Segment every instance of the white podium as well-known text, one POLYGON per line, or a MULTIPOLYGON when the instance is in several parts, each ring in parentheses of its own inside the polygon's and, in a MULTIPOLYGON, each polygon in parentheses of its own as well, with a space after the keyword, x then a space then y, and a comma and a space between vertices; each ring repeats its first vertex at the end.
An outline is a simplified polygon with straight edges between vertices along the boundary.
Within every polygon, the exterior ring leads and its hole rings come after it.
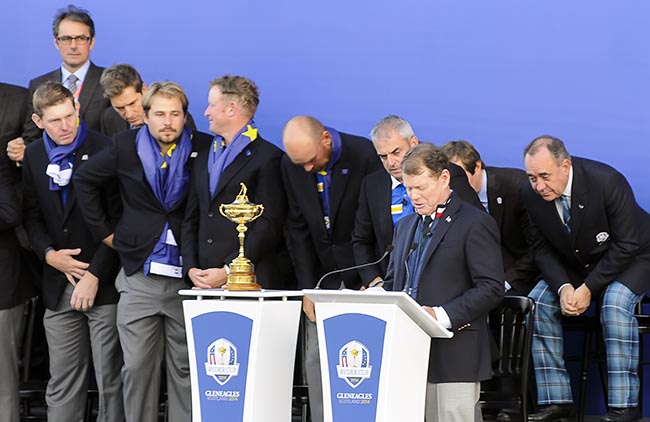
POLYGON ((178 293, 195 299, 183 301, 191 377, 193 422, 218 421, 254 421, 285 422, 291 420, 291 403, 296 346, 302 300, 287 300, 291 297, 301 297, 303 293, 295 291, 275 291, 237 292, 218 289, 202 290, 182 290, 178 293))
POLYGON ((323 390, 323 404, 325 421, 345 422, 350 421, 423 421, 430 342, 431 337, 451 338, 453 333, 445 329, 406 293, 371 289, 366 291, 330 290, 303 290, 304 295, 315 301, 323 390))

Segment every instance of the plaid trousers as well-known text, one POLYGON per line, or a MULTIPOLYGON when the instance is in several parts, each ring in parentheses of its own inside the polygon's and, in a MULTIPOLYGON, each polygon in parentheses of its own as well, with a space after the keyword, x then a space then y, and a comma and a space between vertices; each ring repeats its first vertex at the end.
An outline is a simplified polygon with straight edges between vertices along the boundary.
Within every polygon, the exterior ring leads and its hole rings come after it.
MULTIPOLYGON (((608 406, 613 407, 638 407, 639 384, 638 369, 639 352, 638 325, 634 313, 635 306, 643 296, 636 294, 620 282, 615 281, 608 285, 603 295, 600 320, 602 325, 607 357, 608 387, 608 406)), ((538 405, 573 403, 569 377, 564 360, 563 338, 561 322, 561 313, 558 294, 550 290, 546 282, 542 280, 535 287, 529 295, 537 304, 534 320, 532 354, 538 393, 538 405)))

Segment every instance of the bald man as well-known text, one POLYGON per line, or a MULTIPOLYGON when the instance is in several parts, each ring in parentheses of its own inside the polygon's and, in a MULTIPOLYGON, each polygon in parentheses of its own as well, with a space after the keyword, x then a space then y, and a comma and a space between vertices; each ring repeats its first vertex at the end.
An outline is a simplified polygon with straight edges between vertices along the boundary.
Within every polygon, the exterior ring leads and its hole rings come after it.
MULTIPOLYGON (((355 266, 350 240, 362 182, 365 176, 382 167, 371 142, 365 138, 343 133, 325 126, 315 118, 307 116, 296 116, 287 123, 283 132, 283 142, 286 153, 282 161, 282 172, 289 203, 289 213, 287 222, 289 247, 294 263, 298 288, 314 288, 319 278, 331 270, 355 266)), ((302 306, 308 320, 306 338, 305 362, 313 422, 323 421, 322 394, 320 379, 320 368, 313 302, 305 298, 302 306)), ((320 287, 330 289, 346 288, 359 289, 361 282, 357 270, 352 270, 324 279, 320 287)))

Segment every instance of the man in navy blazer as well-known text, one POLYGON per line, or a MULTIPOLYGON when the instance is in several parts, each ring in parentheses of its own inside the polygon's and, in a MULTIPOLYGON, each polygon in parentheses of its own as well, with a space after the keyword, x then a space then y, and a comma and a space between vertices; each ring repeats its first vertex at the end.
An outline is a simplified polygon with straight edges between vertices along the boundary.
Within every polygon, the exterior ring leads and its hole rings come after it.
POLYGON ((95 43, 95 25, 88 11, 71 5, 58 11, 52 24, 54 44, 60 54, 63 64, 57 69, 32 79, 29 83, 29 92, 28 111, 23 130, 22 136, 9 143, 8 156, 14 161, 22 161, 25 145, 40 138, 42 130, 33 123, 31 116, 33 112, 32 97, 35 90, 44 83, 50 81, 61 83, 72 91, 76 102, 80 103, 80 116, 90 130, 101 131, 100 122, 101 114, 110 104, 102 95, 102 91, 99 83, 103 68, 97 66, 90 61, 90 55, 95 43))
POLYGON ((0 390, 0 407, 3 413, 3 420, 10 422, 19 422, 19 351, 22 339, 21 328, 25 307, 25 301, 35 295, 28 267, 24 267, 22 249, 18 241, 15 231, 21 220, 21 208, 16 189, 13 184, 11 175, 15 167, 6 156, 0 155, 0 267, 2 271, 0 303, 0 331, 2 338, 0 342, 0 390))
MULTIPOLYGON (((401 160, 408 150, 420 142, 407 121, 395 115, 390 115, 379 121, 372 130, 370 134, 372 142, 384 168, 369 174, 363 181, 351 240, 355 261, 359 265, 373 262, 379 259, 392 242, 394 225, 402 218, 412 213, 413 209, 402 182, 401 160)), ((470 186, 463 170, 456 165, 450 165, 451 180, 450 184, 456 196, 477 207, 482 208, 477 196, 470 186)), ((366 287, 378 282, 385 276, 389 260, 385 259, 377 264, 358 269, 363 283, 366 287)))
POLYGON ((538 403, 543 405, 539 412, 528 416, 530 421, 548 421, 574 415, 572 394, 563 356, 561 314, 570 317, 580 315, 588 308, 592 299, 598 302, 607 356, 608 380, 608 413, 601 418, 602 422, 638 420, 639 379, 637 371, 639 358, 637 321, 634 315, 635 307, 650 287, 650 215, 637 204, 630 186, 623 175, 608 165, 596 161, 570 156, 561 140, 545 135, 534 139, 525 149, 524 162, 531 186, 524 190, 524 199, 534 231, 535 259, 544 277, 529 294, 538 304, 535 316, 533 344, 533 357, 538 393, 538 403))
MULTIPOLYGON (((380 168, 380 164, 371 143, 365 138, 339 132, 332 128, 325 127, 317 119, 307 116, 296 116, 287 123, 283 132, 283 142, 286 152, 281 165, 283 179, 289 202, 287 225, 289 251, 292 257, 299 288, 312 288, 316 286, 320 277, 333 270, 354 266, 354 260, 350 243, 350 239, 357 207, 361 182, 365 176, 380 168)), ((322 398, 317 336, 315 325, 314 303, 305 297, 303 301, 303 309, 309 321, 307 325, 305 360, 313 422, 323 421, 322 398)), ((352 289, 360 289, 361 283, 357 271, 353 270, 324 279, 319 287, 331 289, 337 289, 343 286, 352 289)))
POLYGON ((278 253, 283 247, 283 231, 287 208, 280 167, 280 161, 283 155, 281 150, 261 137, 253 120, 259 101, 258 89, 252 81, 244 77, 226 75, 211 81, 206 114, 210 124, 210 131, 217 135, 211 143, 201 144, 190 184, 188 201, 183 225, 182 250, 184 269, 193 284, 200 288, 217 288, 224 284, 230 271, 228 264, 238 255, 239 243, 236 225, 218 212, 220 205, 233 202, 240 190, 240 183, 246 184, 248 198, 252 203, 265 205, 262 216, 248 224, 244 247, 245 256, 252 261, 258 284, 266 288, 279 287, 280 277, 278 253))
POLYGON ((395 230, 394 245, 384 289, 407 292, 446 328, 454 332, 452 339, 432 339, 431 344, 425 412, 425 421, 468 421, 481 420, 479 404, 480 381, 491 377, 490 333, 486 315, 500 302, 504 293, 503 282, 504 276, 500 251, 498 229, 494 220, 486 213, 468 204, 453 194, 449 186, 450 176, 448 159, 440 149, 430 144, 423 143, 416 146, 405 155, 402 164, 403 182, 416 212, 399 221, 395 230))
POLYGON ((96 237, 115 248, 124 264, 115 282, 121 297, 118 303, 118 330, 124 354, 125 411, 127 422, 156 422, 158 417, 161 364, 166 363, 170 422, 184 422, 191 419, 189 365, 181 298, 177 292, 188 286, 183 279, 180 253, 181 229, 193 160, 201 143, 210 143, 211 137, 206 134, 194 132, 185 126, 188 103, 186 95, 178 84, 168 81, 151 84, 143 99, 146 126, 114 135, 112 145, 87 163, 74 177, 80 204, 89 227, 96 237), (119 183, 124 213, 114 229, 107 222, 106 213, 100 201, 100 188, 116 178, 119 183))
MULTIPOLYGON (((49 82, 36 89, 34 96, 34 121, 43 130, 43 138, 29 145, 25 152, 23 172, 24 206, 25 227, 35 253, 43 262, 41 296, 46 309, 43 321, 48 343, 51 376, 46 391, 48 420, 83 420, 85 413, 89 365, 93 362, 100 395, 100 420, 120 422, 124 417, 121 376, 122 356, 116 327, 117 301, 118 297, 114 282, 119 266, 119 259, 113 250, 92 236, 83 218, 74 189, 72 175, 87 165, 88 160, 108 145, 108 138, 87 128, 78 115, 78 106, 69 90, 58 83, 49 82)), ((119 214, 119 198, 116 185, 112 184, 101 191, 101 198, 108 210, 109 224, 114 224, 119 214)))
POLYGON ((451 162, 463 168, 472 187, 477 194, 482 205, 485 209, 496 221, 500 231, 502 253, 506 277, 505 281, 508 294, 526 296, 534 286, 539 275, 539 271, 534 262, 534 257, 531 242, 527 237, 529 222, 523 201, 521 192, 527 183, 526 173, 520 169, 486 166, 479 153, 473 145, 466 141, 451 141, 441 147, 451 162))

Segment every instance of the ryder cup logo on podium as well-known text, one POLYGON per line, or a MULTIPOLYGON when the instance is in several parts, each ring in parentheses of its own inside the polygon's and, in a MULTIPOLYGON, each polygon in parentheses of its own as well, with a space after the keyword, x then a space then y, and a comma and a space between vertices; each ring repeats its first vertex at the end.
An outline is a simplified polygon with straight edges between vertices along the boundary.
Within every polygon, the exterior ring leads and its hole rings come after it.
POLYGON ((354 339, 343 346, 339 351, 339 363, 337 366, 338 377, 345 380, 350 387, 355 388, 359 386, 365 379, 370 379, 372 368, 369 363, 369 350, 362 344, 354 339))
POLYGON ((237 376, 239 372, 239 364, 237 361, 237 348, 228 340, 224 338, 220 338, 209 345, 207 349, 207 361, 205 365, 206 374, 211 377, 222 386, 226 384, 231 378, 237 376))

